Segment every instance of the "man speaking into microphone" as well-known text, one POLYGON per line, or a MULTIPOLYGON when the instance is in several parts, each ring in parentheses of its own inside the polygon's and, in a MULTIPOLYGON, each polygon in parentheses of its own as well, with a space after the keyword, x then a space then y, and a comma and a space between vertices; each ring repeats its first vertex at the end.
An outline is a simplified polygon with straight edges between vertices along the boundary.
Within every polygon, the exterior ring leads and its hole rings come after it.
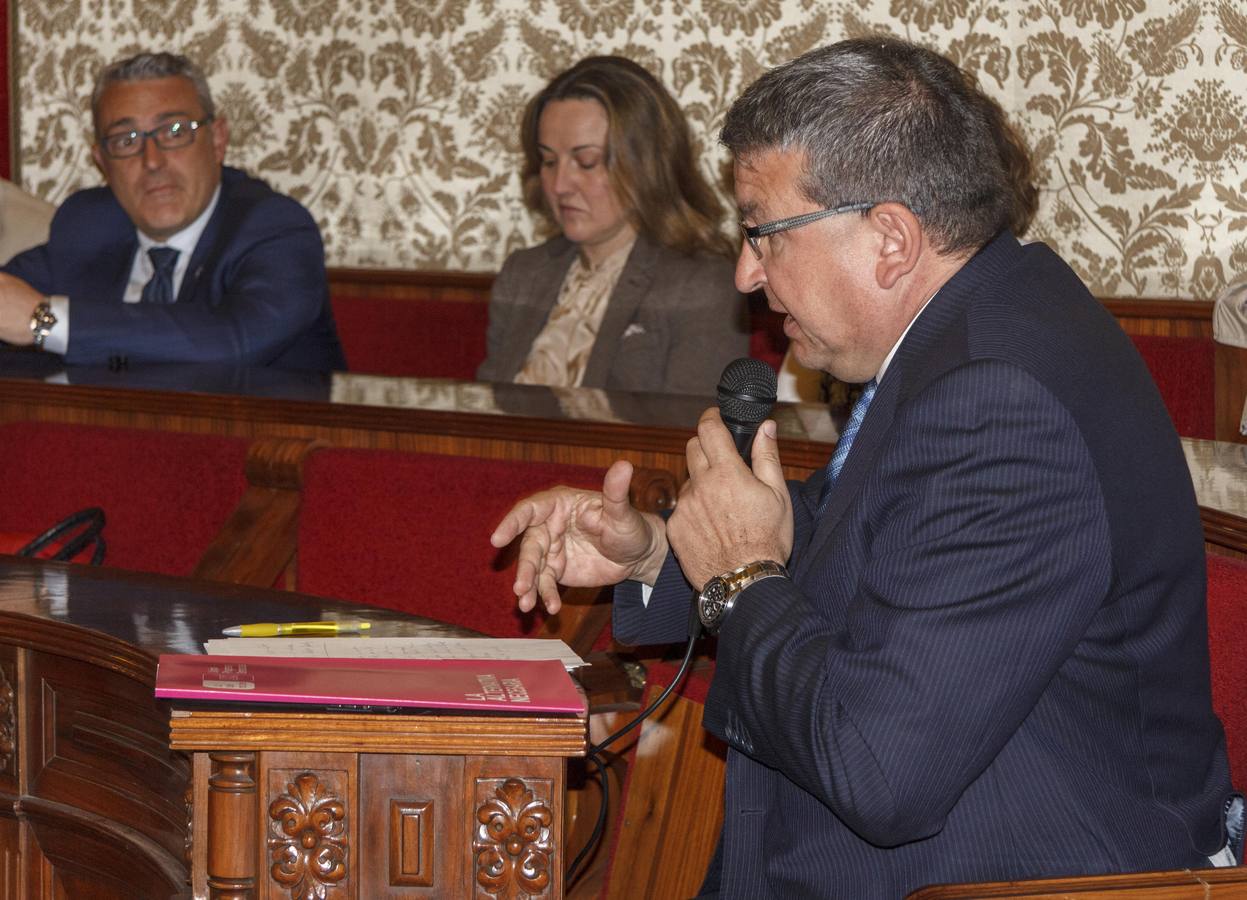
POLYGON ((1149 374, 1124 333, 1060 259, 1043 244, 1020 245, 1007 226, 1018 217, 1017 161, 1002 113, 952 62, 912 44, 876 37, 824 46, 760 77, 730 109, 720 138, 734 158, 736 195, 744 237, 735 275, 740 291, 764 290, 802 364, 866 386, 825 469, 803 483, 784 483, 773 421, 761 424, 747 468, 717 410, 706 411, 687 450, 688 479, 667 522, 628 505, 629 464, 615 463, 598 494, 557 488, 518 503, 491 537, 497 547, 523 534, 515 585, 520 607, 558 609, 557 585, 615 584, 615 637, 644 644, 684 640, 694 595, 704 628, 718 635, 717 666, 704 713, 705 726, 730 746, 723 832, 701 896, 896 898, 927 884, 1234 864, 1241 805, 1232 801, 1224 739, 1210 702, 1202 532, 1184 455, 1149 374))

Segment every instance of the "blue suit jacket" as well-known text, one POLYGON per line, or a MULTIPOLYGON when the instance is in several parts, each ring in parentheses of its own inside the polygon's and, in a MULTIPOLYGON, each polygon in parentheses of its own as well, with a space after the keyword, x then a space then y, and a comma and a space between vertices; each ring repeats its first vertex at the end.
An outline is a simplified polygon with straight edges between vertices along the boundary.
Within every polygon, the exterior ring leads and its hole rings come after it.
POLYGON ((127 304, 122 301, 138 243, 135 228, 108 188, 92 188, 75 193, 62 204, 53 219, 48 242, 16 256, 2 270, 25 280, 41 293, 69 296, 70 338, 65 358, 67 364, 102 365, 119 356, 134 362, 194 362, 326 371, 346 368, 329 304, 321 236, 313 219, 300 204, 239 171, 223 167, 220 200, 195 249, 174 305, 127 304))
MULTIPOLYGON (((1187 466, 1157 391, 1125 334, 1050 249, 1003 236, 986 247, 947 283, 914 323, 884 376, 822 517, 816 511, 823 474, 792 487, 796 527, 790 579, 764 579, 744 591, 718 639, 717 666, 703 721, 730 746, 721 849, 704 891, 730 897, 899 897, 925 884, 1204 865, 1224 843, 1222 805, 1230 788, 1222 730, 1210 707, 1202 533, 1187 466)), ((683 633, 691 590, 670 559, 646 610, 634 585, 616 591, 615 634, 624 641, 674 640, 683 633)))

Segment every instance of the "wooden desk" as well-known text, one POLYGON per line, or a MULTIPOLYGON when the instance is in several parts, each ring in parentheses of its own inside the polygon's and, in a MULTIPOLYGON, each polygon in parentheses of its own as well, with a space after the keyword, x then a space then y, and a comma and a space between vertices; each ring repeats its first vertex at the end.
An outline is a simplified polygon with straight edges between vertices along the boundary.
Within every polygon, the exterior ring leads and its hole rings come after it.
MULTIPOLYGON (((226 721, 207 713, 175 718, 177 748, 170 745, 170 708, 152 695, 158 654, 194 652, 228 625, 251 621, 293 621, 365 615, 378 635, 455 635, 461 630, 392 612, 288 593, 0 557, 0 899, 19 900, 32 897, 155 898, 187 895, 191 882, 201 897, 292 897, 292 886, 276 881, 265 861, 283 825, 300 821, 298 804, 312 797, 342 801, 345 873, 325 897, 434 896, 442 886, 402 885, 402 878, 484 877, 500 845, 471 834, 465 817, 496 813, 505 825, 508 810, 527 807, 515 780, 534 793, 532 813, 549 817, 550 879, 539 896, 559 896, 565 854, 561 845, 562 758, 584 752, 584 720, 529 720, 513 731, 513 718, 397 716, 392 722, 360 724, 364 716, 235 715, 227 741, 216 727, 226 721), (209 888, 206 872, 250 873, 255 882, 209 888), (448 786, 458 765, 480 794, 455 800, 448 786), (399 886, 373 891, 373 877, 386 878, 390 858, 398 863, 399 886), (272 804, 288 793, 291 818, 269 819, 272 804), (380 839, 388 827, 403 852, 392 855, 380 839), (431 857, 450 844, 463 851, 445 863, 431 857), (466 845, 482 842, 469 871, 466 845), (444 793, 425 796, 412 785, 432 785, 444 793), (432 834, 431 823, 460 822, 432 834), (250 852, 239 842, 251 835, 250 852)), ((441 894, 468 897, 455 888, 441 894)))

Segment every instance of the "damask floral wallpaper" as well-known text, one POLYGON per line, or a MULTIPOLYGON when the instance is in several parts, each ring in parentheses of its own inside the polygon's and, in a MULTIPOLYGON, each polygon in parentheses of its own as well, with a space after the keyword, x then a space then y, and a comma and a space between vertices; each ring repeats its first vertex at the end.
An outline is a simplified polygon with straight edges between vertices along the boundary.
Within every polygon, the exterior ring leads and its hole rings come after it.
POLYGON ((90 162, 88 96, 98 66, 142 48, 171 48, 202 63, 234 132, 228 162, 260 175, 308 205, 322 226, 331 266, 496 270, 508 251, 534 242, 539 226, 520 202, 516 130, 523 102, 552 74, 590 52, 631 55, 662 77, 682 103, 701 142, 705 169, 718 180, 724 157, 714 137, 727 105, 761 71, 820 43, 871 33, 893 33, 929 44, 962 62, 1014 116, 1033 147, 1044 187, 1040 215, 1030 237, 1045 240, 1071 261, 1098 295, 1212 298, 1233 277, 1247 274, 1247 1, 1220 0, 16 0, 15 90, 19 113, 19 178, 25 187, 52 201, 99 180, 90 162))

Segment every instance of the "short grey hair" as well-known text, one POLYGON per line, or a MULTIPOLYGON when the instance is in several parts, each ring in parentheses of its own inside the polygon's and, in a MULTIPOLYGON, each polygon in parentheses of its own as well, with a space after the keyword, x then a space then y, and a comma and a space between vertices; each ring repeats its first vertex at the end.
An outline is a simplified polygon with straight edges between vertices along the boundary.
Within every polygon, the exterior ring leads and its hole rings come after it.
POLYGON ((946 252, 974 251, 1021 217, 1019 207, 1026 188, 1012 181, 1030 178, 1029 159, 1023 176, 1014 175, 1014 154, 1026 152, 998 105, 978 89, 973 78, 938 53, 898 39, 878 37, 847 40, 814 50, 761 76, 730 108, 719 139, 740 163, 767 151, 802 150, 807 164, 798 189, 811 201, 827 208, 854 203, 900 202, 916 214, 937 249, 946 252))
POLYGON ((110 86, 117 83, 160 79, 171 77, 184 77, 191 81, 205 116, 210 118, 215 116, 215 109, 206 77, 201 69, 185 56, 166 52, 145 52, 113 63, 103 68, 97 76, 91 99, 91 106, 93 125, 97 140, 100 136, 99 107, 103 92, 110 86))

